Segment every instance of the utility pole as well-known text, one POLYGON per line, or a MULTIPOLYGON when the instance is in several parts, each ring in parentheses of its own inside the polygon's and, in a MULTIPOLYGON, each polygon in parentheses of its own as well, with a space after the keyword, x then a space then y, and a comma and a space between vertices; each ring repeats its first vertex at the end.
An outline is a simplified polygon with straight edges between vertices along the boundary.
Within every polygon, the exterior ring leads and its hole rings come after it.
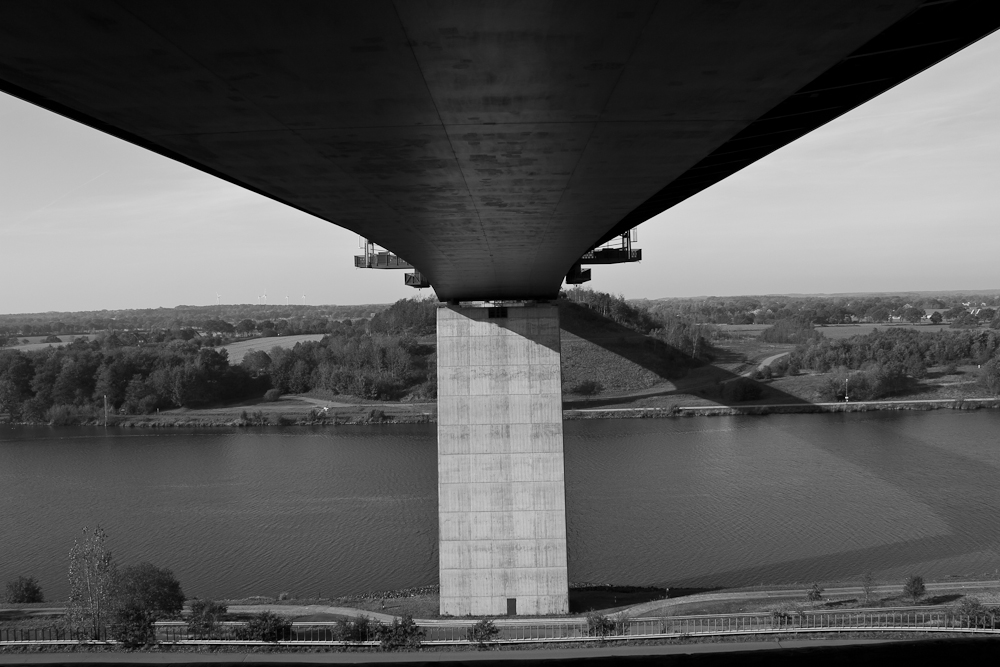
POLYGON ((106 394, 103 396, 104 400, 104 427, 107 428, 108 411, 107 398, 106 394))

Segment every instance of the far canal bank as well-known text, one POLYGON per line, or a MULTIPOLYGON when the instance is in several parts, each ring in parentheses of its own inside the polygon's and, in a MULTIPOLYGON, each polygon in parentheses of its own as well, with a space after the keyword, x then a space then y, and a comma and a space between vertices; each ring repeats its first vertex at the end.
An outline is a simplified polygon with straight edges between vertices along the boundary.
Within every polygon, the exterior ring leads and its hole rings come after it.
MULTIPOLYGON (((102 415, 77 418, 67 423, 45 423, 15 422, 20 426, 95 426, 121 429, 204 428, 373 425, 390 423, 403 424, 420 424, 437 423, 436 403, 401 403, 397 402, 355 403, 327 401, 306 396, 289 395, 272 402, 257 402, 203 409, 178 409, 150 415, 102 415)), ((975 397, 951 399, 907 399, 872 401, 768 403, 756 402, 726 404, 671 400, 669 396, 644 395, 586 399, 575 397, 564 400, 564 420, 599 419, 660 419, 701 416, 761 416, 777 414, 846 413, 858 412, 951 410, 964 411, 1000 409, 1000 397, 975 397)))

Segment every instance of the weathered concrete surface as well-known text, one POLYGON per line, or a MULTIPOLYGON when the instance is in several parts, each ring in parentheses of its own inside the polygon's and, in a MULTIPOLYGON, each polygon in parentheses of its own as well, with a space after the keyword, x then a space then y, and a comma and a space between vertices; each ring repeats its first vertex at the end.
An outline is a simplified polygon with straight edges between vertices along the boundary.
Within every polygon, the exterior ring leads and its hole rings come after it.
POLYGON ((508 599, 515 599, 517 614, 568 614, 568 592, 558 307, 540 304, 506 309, 506 317, 490 318, 488 308, 441 307, 438 311, 438 416, 440 601, 442 615, 502 615, 508 612, 508 599))
POLYGON ((1000 3, 965 0, 925 3, 920 0, 762 0, 751 2, 620 0, 403 0, 264 2, 242 0, 148 2, 12 0, 0 3, 0 89, 363 234, 402 256, 428 278, 441 299, 552 299, 572 264, 597 241, 641 223, 951 54, 1000 25, 1000 3))

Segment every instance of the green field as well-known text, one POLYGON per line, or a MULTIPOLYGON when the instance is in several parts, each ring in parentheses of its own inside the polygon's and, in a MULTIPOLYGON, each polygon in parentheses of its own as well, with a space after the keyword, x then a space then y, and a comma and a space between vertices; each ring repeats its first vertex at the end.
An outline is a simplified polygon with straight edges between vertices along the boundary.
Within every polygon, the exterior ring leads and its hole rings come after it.
POLYGON ((254 338, 235 342, 215 349, 227 351, 230 364, 239 364, 248 352, 258 350, 267 352, 275 347, 290 348, 301 342, 321 340, 325 334, 303 334, 297 335, 262 338, 254 338))
POLYGON ((858 335, 866 335, 877 329, 881 331, 900 328, 911 329, 924 333, 932 333, 950 329, 950 325, 934 324, 865 324, 836 325, 817 327, 815 329, 828 338, 840 339, 858 335))
MULTIPOLYGON (((898 323, 884 324, 859 323, 853 324, 822 326, 814 327, 827 338, 840 339, 858 335, 866 335, 877 329, 884 331, 888 329, 904 328, 929 333, 950 329, 949 325, 939 324, 902 324, 898 323)), ((747 325, 714 325, 722 332, 749 334, 758 333, 770 327, 770 324, 749 324, 747 325)))

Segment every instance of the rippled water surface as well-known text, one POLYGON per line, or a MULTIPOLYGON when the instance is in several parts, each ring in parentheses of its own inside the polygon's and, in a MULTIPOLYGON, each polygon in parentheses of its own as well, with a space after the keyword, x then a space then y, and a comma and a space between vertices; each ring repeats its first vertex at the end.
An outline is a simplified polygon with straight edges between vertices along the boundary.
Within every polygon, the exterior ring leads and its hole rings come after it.
MULTIPOLYGON (((1000 413, 921 412, 567 422, 565 444, 571 581, 702 586, 825 580, 854 577, 870 568, 886 579, 919 572, 928 578, 996 575, 1000 559, 1000 413)), ((394 425, 313 430, 150 432, 107 435, 96 429, 8 428, 0 431, 0 584, 22 573, 37 576, 50 598, 66 597, 67 552, 84 525, 102 523, 119 562, 149 561, 174 570, 189 596, 328 595, 431 584, 437 582, 436 457, 434 425, 394 425)))

